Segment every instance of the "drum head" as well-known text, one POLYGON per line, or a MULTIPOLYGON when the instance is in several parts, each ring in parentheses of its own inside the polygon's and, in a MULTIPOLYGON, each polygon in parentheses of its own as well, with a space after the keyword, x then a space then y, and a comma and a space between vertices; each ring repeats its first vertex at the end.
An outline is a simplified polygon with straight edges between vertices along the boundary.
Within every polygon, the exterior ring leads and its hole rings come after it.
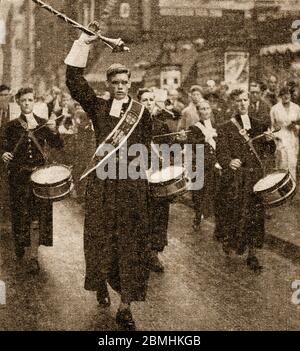
POLYGON ((279 171, 269 174, 261 179, 255 184, 253 188, 254 192, 260 192, 271 189, 275 187, 282 182, 283 179, 287 176, 288 172, 289 171, 279 171))
POLYGON ((61 165, 48 165, 39 168, 32 173, 31 178, 32 182, 33 182, 40 185, 51 185, 59 183, 69 178, 71 174, 70 170, 67 166, 61 165))
POLYGON ((184 168, 183 168, 179 166, 171 166, 158 171, 153 173, 149 176, 149 182, 155 184, 165 182, 167 182, 173 179, 177 179, 177 178, 181 177, 184 172, 184 168))

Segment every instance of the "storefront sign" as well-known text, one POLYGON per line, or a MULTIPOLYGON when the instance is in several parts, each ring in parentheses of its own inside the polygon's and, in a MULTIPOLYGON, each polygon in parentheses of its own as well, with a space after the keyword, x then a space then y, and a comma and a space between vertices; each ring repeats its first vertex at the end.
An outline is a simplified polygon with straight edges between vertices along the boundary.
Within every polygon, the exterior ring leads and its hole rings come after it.
POLYGON ((249 80, 249 53, 240 51, 234 51, 230 52, 225 52, 225 80, 228 85, 230 90, 239 88, 248 90, 249 80))

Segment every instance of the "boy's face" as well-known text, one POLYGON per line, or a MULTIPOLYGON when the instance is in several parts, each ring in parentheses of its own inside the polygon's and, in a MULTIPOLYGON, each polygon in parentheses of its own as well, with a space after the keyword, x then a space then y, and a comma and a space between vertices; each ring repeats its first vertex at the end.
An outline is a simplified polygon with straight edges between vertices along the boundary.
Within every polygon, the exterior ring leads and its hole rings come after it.
POLYGON ((124 99, 128 94, 128 92, 131 86, 131 83, 127 73, 118 73, 114 75, 110 77, 110 78, 107 82, 108 87, 112 95, 115 99, 120 100, 124 99))
POLYGON ((198 110, 200 114, 201 119, 204 120, 209 119, 211 115, 212 111, 209 103, 205 102, 203 102, 198 105, 198 110))
POLYGON ((27 114, 32 113, 34 105, 34 94, 32 93, 27 93, 23 95, 17 100, 17 102, 20 107, 22 113, 27 114))
POLYGON ((142 94, 140 101, 149 111, 151 113, 153 111, 155 104, 155 98, 153 93, 151 92, 146 92, 142 94))
POLYGON ((281 96, 282 102, 283 103, 287 103, 291 101, 291 94, 289 93, 285 93, 285 94, 281 96))
POLYGON ((250 98, 252 103, 255 103, 260 100, 260 88, 258 87, 253 87, 255 86, 251 87, 250 88, 250 98))
POLYGON ((270 91, 275 91, 277 87, 277 81, 275 77, 270 77, 269 82, 269 87, 270 91))
POLYGON ((235 100, 237 111, 242 115, 246 114, 248 113, 249 103, 249 98, 247 93, 245 92, 241 94, 237 96, 236 96, 235 100))
POLYGON ((195 90, 195 91, 192 92, 190 96, 191 96, 192 102, 195 104, 199 103, 203 98, 201 92, 195 90))

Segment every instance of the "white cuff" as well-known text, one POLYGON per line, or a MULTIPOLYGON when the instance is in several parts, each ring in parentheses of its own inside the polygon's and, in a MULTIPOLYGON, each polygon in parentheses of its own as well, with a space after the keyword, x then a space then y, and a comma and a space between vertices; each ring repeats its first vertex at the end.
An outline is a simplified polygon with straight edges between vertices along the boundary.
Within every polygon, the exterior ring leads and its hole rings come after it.
POLYGON ((80 68, 85 68, 87 64, 88 57, 90 48, 90 45, 85 43, 83 40, 77 39, 79 40, 75 40, 71 49, 64 62, 67 65, 80 68))

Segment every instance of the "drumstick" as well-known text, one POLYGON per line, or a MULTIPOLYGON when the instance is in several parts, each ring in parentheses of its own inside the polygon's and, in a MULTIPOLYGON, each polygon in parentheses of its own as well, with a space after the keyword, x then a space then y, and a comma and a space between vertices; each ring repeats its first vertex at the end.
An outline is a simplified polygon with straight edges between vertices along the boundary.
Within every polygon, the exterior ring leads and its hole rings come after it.
MULTIPOLYGON (((179 135, 183 132, 181 131, 182 132, 174 132, 166 134, 158 135, 153 136, 153 140, 155 138, 159 138, 168 136, 179 135)), ((183 131, 186 133, 190 133, 192 131, 188 130, 187 131, 183 131)))
MULTIPOLYGON (((251 142, 264 136, 265 136, 265 133, 263 133, 259 135, 250 139, 247 141, 245 142, 247 143, 251 142)), ((281 128, 278 128, 273 130, 272 129, 271 134, 272 134, 277 132, 281 130, 281 128)))
POLYGON ((18 141, 13 150, 11 153, 13 154, 11 155, 14 155, 18 149, 22 142, 26 134, 26 132, 24 132, 18 141))
POLYGON ((54 119, 50 119, 45 123, 33 131, 33 133, 34 133, 44 127, 47 126, 48 121, 50 120, 57 121, 57 120, 63 118, 61 117, 65 117, 65 115, 61 115, 59 116, 54 119))
MULTIPOLYGON (((26 131, 20 138, 14 148, 12 152, 13 156, 15 153, 18 149, 24 138, 26 134, 26 131)), ((47 125, 47 123, 46 123, 42 125, 30 133, 34 134, 34 133, 47 125)), ((65 116, 63 115, 62 115, 58 116, 58 117, 54 119, 55 121, 65 116)))

